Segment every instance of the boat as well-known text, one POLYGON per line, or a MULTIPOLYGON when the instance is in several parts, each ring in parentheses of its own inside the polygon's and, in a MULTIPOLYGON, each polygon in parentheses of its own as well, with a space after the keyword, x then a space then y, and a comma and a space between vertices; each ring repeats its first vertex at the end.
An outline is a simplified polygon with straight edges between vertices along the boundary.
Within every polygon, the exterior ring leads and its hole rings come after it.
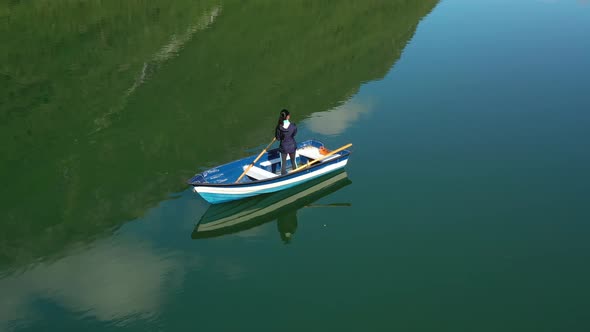
POLYGON ((296 224, 296 212, 303 207, 327 206, 331 207, 340 206, 350 206, 350 203, 315 204, 313 203, 335 192, 352 183, 345 171, 341 170, 318 177, 301 185, 267 195, 261 195, 241 200, 233 201, 221 204, 211 205, 200 218, 191 235, 192 239, 199 239, 212 238, 236 233, 256 227, 276 219, 279 223, 279 229, 284 240, 287 236, 281 230, 285 228, 290 229, 294 219, 296 224), (281 227, 281 221, 288 226, 281 227))
POLYGON ((298 143, 295 156, 297 168, 293 169, 293 165, 287 156, 287 173, 281 176, 281 158, 278 148, 272 149, 265 149, 257 156, 253 155, 222 165, 207 170, 194 176, 187 181, 194 191, 211 204, 217 204, 245 198, 284 190, 304 183, 318 177, 335 171, 344 168, 347 163, 351 153, 348 149, 353 144, 348 144, 332 151, 328 150, 322 142, 312 139, 298 143))

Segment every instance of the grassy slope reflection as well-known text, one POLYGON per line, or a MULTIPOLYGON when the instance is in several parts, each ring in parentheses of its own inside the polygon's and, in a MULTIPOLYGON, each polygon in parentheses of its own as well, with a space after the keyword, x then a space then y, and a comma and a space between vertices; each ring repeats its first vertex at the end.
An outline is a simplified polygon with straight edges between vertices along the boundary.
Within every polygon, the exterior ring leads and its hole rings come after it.
MULTIPOLYGON (((332 5, 309 2, 224 4, 222 12, 206 32, 194 37, 174 60, 159 65, 156 72, 126 100, 121 100, 136 78, 132 75, 119 77, 118 71, 126 60, 103 65, 108 84, 98 78, 83 81, 80 95, 67 105, 61 98, 48 100, 55 110, 44 115, 53 119, 53 126, 27 144, 17 141, 5 150, 16 156, 3 171, 15 176, 2 199, 8 210, 8 225, 3 225, 2 260, 7 263, 47 255, 72 242, 88 239, 124 221, 141 215, 145 209, 184 187, 183 181, 195 172, 195 165, 209 166, 242 155, 243 149, 266 141, 270 136, 278 108, 285 106, 294 110, 300 119, 311 113, 333 107, 357 91, 361 83, 382 77, 396 60, 414 31, 419 20, 432 9, 437 1, 341 2, 332 5), (78 114, 83 105, 89 105, 95 112, 78 114), (38 204, 35 209, 28 208, 32 199, 38 204), (58 109, 71 106, 62 114, 58 109)), ((28 124, 44 120, 37 118, 46 111, 40 108, 21 115, 3 111, 3 115, 25 134, 28 124)), ((69 87, 51 79, 51 95, 64 96, 69 87)), ((141 71, 140 65, 154 56, 131 53, 130 58, 139 58, 134 73, 141 71)), ((174 25, 170 33, 187 31, 174 25)), ((197 19, 204 8, 192 11, 197 19)), ((127 44, 142 44, 141 39, 127 44)), ((186 20, 185 25, 190 26, 194 21, 186 20)))
POLYGON ((27 261, 75 240, 88 238, 113 223, 113 219, 119 220, 134 215, 121 208, 113 209, 109 198, 101 197, 100 182, 89 188, 82 188, 82 179, 95 176, 84 163, 107 157, 108 152, 94 144, 95 138, 89 136, 106 115, 121 106, 144 66, 175 35, 182 33, 205 13, 209 12, 217 6, 217 1, 200 1, 197 5, 192 1, 147 1, 143 0, 74 2, 63 0, 12 5, 0 4, 0 39, 4 51, 0 53, 0 153, 3 159, 0 168, 5 180, 0 188, 0 203, 2 215, 0 238, 0 264, 15 261, 27 261))

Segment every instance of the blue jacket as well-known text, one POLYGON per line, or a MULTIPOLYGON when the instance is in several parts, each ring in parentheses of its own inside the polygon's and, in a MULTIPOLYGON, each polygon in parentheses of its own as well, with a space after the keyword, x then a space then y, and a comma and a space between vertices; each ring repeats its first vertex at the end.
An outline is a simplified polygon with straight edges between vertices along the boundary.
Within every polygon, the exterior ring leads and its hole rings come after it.
POLYGON ((297 133, 297 127, 294 123, 290 123, 289 127, 286 129, 281 125, 277 125, 275 132, 275 138, 280 141, 279 150, 282 153, 295 153, 297 145, 296 141, 294 139, 297 133))

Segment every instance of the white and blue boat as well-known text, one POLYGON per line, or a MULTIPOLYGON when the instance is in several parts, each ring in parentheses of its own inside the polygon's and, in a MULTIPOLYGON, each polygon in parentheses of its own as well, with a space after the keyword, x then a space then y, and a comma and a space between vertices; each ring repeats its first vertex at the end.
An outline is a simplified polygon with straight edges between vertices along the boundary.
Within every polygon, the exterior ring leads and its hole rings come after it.
POLYGON ((345 168, 351 153, 348 149, 352 143, 329 152, 321 141, 312 139, 298 143, 296 154, 296 162, 297 168, 293 169, 290 158, 287 158, 287 174, 281 175, 281 158, 278 149, 265 150, 258 156, 254 155, 212 168, 196 175, 187 181, 200 196, 211 204, 216 204, 279 191, 291 188, 326 174, 345 168))

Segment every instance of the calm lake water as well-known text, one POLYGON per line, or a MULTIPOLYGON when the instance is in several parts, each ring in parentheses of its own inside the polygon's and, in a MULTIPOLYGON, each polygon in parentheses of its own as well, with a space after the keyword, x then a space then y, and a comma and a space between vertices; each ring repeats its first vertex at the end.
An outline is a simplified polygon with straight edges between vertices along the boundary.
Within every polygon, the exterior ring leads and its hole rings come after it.
POLYGON ((8 1, 0 5, 0 175, 0 331, 589 331, 590 264, 590 1, 578 0, 267 1, 8 1), (261 210, 250 218, 237 219, 243 211, 235 205, 211 206, 190 190, 184 181, 197 172, 262 150, 271 139, 280 108, 288 108, 299 128, 298 139, 318 138, 332 148, 353 142, 353 153, 346 171, 285 193, 245 202, 261 210), (217 227, 216 220, 235 217, 229 227, 217 227))

